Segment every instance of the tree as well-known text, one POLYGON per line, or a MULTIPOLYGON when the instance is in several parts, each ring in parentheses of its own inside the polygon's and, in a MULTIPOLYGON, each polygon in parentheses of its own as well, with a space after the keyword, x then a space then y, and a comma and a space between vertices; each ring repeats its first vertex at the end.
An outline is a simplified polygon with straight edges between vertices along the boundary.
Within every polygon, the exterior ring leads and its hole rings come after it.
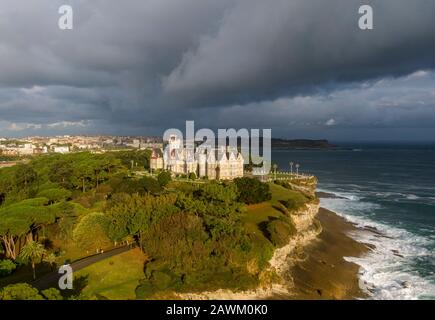
POLYGON ((238 201, 248 204, 254 204, 270 200, 271 196, 269 185, 260 181, 256 179, 244 177, 242 178, 238 178, 234 180, 234 183, 237 187, 239 194, 238 201))
POLYGON ((87 250, 95 251, 105 247, 110 246, 112 242, 108 236, 108 229, 109 219, 102 213, 95 212, 87 215, 82 218, 75 228, 73 232, 73 239, 80 248, 87 250))
POLYGON ((16 265, 13 261, 9 260, 0 260, 0 277, 8 276, 9 275, 16 269, 16 265))
POLYGON ((65 200, 66 200, 71 197, 71 192, 68 190, 61 188, 50 188, 52 189, 47 189, 42 191, 38 193, 37 197, 44 197, 48 199, 52 203, 59 202, 65 200))
POLYGON ((37 174, 34 170, 31 165, 27 164, 20 164, 16 166, 15 175, 15 182, 17 187, 22 187, 26 188, 33 182, 37 179, 37 174))
POLYGON ((148 228, 151 222, 151 216, 153 209, 152 196, 147 196, 143 197, 136 195, 131 196, 126 194, 121 194, 116 196, 112 200, 113 205, 108 212, 108 217, 110 220, 109 229, 114 241, 115 240, 119 240, 129 235, 137 237, 141 249, 142 251, 142 239, 144 231, 148 228))
POLYGON ((143 177, 139 179, 135 179, 128 177, 116 177, 111 179, 110 183, 112 188, 115 193, 124 193, 133 194, 137 193, 140 195, 144 195, 148 193, 157 194, 162 191, 162 187, 156 179, 149 177, 143 177))
POLYGON ((160 182, 153 178, 149 177, 143 177, 139 180, 138 181, 138 187, 144 191, 146 191, 141 193, 142 194, 148 193, 156 194, 162 191, 162 186, 160 182))
POLYGON ((0 210, 0 240, 4 245, 6 253, 6 257, 15 260, 19 254, 22 245, 33 240, 33 235, 42 227, 55 222, 57 209, 52 206, 46 206, 48 199, 44 198, 35 198, 33 199, 27 199, 15 204, 3 207, 0 210))
POLYGON ((210 183, 204 184, 197 194, 199 197, 207 202, 222 202, 227 204, 232 203, 236 201, 238 196, 237 189, 233 184, 229 184, 225 185, 214 182, 210 183))
POLYGON ((14 189, 15 185, 15 173, 16 167, 10 167, 8 168, 3 168, 1 169, 0 180, 0 206, 5 201, 8 194, 14 189))
POLYGON ((119 240, 129 235, 134 236, 142 249, 143 237, 151 225, 162 219, 179 211, 175 204, 177 198, 175 194, 156 196, 148 195, 142 196, 135 194, 131 196, 127 194, 115 194, 109 204, 107 215, 109 219, 109 233, 113 240, 119 240))
POLYGON ((29 232, 31 223, 27 217, 19 216, 12 216, 4 215, 0 214, 0 239, 4 246, 5 247, 6 257, 14 260, 17 258, 19 251, 18 241, 20 237, 21 237, 29 232))
POLYGON ((50 169, 48 175, 50 181, 57 183, 61 186, 65 188, 71 188, 72 186, 71 181, 72 175, 73 177, 74 171, 73 164, 65 158, 62 158, 58 160, 51 164, 50 169))
POLYGON ((42 260, 42 259, 46 253, 46 251, 43 245, 36 242, 32 240, 23 247, 20 254, 20 257, 26 260, 29 260, 31 264, 33 272, 33 279, 36 280, 36 270, 35 266, 37 262, 42 260))
POLYGON ((86 191, 86 187, 88 183, 92 178, 93 174, 93 172, 91 164, 86 161, 82 161, 76 168, 76 171, 75 176, 77 176, 80 181, 80 185, 83 193, 87 192, 86 191))
POLYGON ((195 173, 194 172, 190 172, 188 176, 189 179, 192 180, 196 180, 197 177, 195 173))
POLYGON ((95 184, 95 188, 98 188, 101 177, 102 176, 104 171, 102 161, 97 160, 99 159, 95 159, 92 161, 92 165, 94 176, 95 184))
POLYGON ((55 254, 53 253, 51 253, 44 256, 43 261, 48 263, 49 264, 50 264, 52 270, 54 270, 56 266, 57 258, 55 254))
POLYGON ((148 149, 146 150, 142 150, 124 151, 113 153, 114 156, 121 161, 122 165, 126 167, 130 168, 132 163, 136 165, 137 163, 137 168, 141 169, 141 170, 145 169, 149 169, 149 164, 152 151, 148 149))
POLYGON ((16 284, 8 285, 0 291, 0 300, 43 300, 43 297, 39 294, 37 289, 28 284, 24 283, 18 283, 16 284))
POLYGON ((42 290, 41 293, 47 300, 63 300, 63 298, 59 290, 55 288, 48 288, 50 289, 42 290))
POLYGON ((171 180, 171 176, 170 172, 166 171, 162 171, 158 176, 157 179, 158 181, 162 187, 166 186, 171 180))

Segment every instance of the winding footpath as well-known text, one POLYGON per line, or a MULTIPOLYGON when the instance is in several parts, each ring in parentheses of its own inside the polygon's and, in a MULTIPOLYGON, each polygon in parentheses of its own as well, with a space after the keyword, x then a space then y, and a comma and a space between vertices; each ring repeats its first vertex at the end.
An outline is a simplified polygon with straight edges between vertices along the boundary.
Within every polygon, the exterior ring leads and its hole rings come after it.
MULTIPOLYGON (((106 259, 123 253, 135 248, 134 244, 121 247, 117 248, 101 253, 86 257, 76 261, 70 264, 74 272, 78 271, 91 265, 106 259)), ((57 271, 47 274, 36 280, 31 285, 40 290, 47 289, 51 287, 56 287, 57 289, 59 279, 62 275, 57 271)))

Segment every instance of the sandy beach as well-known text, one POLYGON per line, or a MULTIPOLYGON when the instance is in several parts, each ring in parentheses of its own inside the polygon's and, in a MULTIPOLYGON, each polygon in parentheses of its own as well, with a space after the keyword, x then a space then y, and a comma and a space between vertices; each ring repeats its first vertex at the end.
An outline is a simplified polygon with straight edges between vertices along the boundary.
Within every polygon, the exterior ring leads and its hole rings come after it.
POLYGON ((358 276, 359 266, 353 263, 345 261, 344 257, 354 257, 363 255, 371 249, 367 246, 348 237, 347 233, 358 229, 351 223, 327 209, 321 208, 316 218, 322 223, 322 231, 315 240, 314 240, 304 248, 304 259, 295 263, 289 271, 294 283, 292 299, 349 299, 364 298, 364 294, 360 288, 358 282, 358 276))

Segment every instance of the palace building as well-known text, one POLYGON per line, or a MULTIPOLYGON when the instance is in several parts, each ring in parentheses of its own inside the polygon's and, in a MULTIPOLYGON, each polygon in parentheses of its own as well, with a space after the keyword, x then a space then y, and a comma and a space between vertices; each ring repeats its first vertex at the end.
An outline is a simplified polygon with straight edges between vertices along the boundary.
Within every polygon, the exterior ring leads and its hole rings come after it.
POLYGON ((241 153, 236 150, 232 150, 228 147, 223 146, 218 148, 194 148, 189 149, 185 147, 183 141, 174 135, 170 137, 165 149, 153 149, 150 161, 150 166, 151 170, 167 170, 175 174, 184 174, 195 173, 197 177, 203 178, 205 177, 211 180, 231 180, 239 177, 243 177, 244 171, 244 159, 241 153))

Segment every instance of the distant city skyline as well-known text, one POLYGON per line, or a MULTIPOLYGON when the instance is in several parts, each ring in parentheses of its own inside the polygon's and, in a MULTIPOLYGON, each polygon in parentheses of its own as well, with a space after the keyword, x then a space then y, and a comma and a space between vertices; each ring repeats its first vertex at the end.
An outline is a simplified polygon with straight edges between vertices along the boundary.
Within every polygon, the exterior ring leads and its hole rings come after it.
POLYGON ((338 141, 435 141, 435 56, 434 1, 385 0, 371 3, 374 11, 374 29, 362 31, 358 26, 358 8, 366 1, 354 0, 329 0, 328 5, 318 0, 254 0, 250 1, 234 0, 160 0, 119 2, 114 0, 69 2, 74 10, 74 30, 60 30, 57 24, 58 8, 66 2, 62 0, 42 0, 30 3, 24 0, 3 0, 0 8, 0 137, 50 136, 67 134, 161 136, 167 128, 183 128, 185 120, 193 120, 200 128, 272 128, 272 137, 292 139, 302 138, 338 141))

